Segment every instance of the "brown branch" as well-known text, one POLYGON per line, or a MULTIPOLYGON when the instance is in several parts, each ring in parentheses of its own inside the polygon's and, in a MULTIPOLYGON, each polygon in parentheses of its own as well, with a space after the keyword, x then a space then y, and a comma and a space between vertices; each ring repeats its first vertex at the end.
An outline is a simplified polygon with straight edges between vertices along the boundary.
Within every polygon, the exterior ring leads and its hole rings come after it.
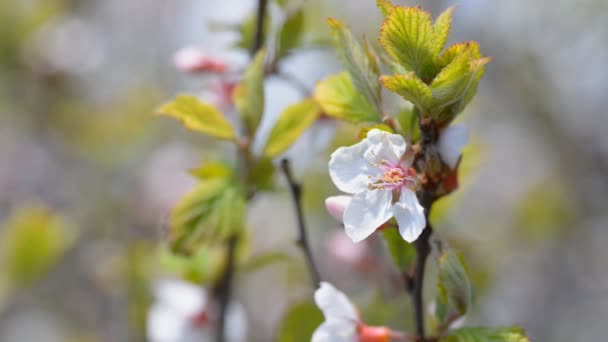
POLYGON ((226 253, 227 257, 224 272, 222 277, 218 283, 216 288, 219 304, 219 314, 218 329, 216 333, 217 339, 218 342, 224 342, 226 339, 225 332, 226 334, 226 318, 231 296, 232 283, 235 269, 236 249, 238 241, 238 235, 233 235, 226 243, 226 253))
POLYGON ((281 168, 288 182, 297 217, 298 232, 298 236, 296 240, 297 245, 302 249, 310 272, 313 284, 313 288, 317 288, 321 280, 320 274, 313 258, 312 251, 308 241, 307 231, 302 209, 301 200, 301 195, 302 189, 301 184, 295 181, 292 174, 289 160, 284 158, 281 162, 281 168))

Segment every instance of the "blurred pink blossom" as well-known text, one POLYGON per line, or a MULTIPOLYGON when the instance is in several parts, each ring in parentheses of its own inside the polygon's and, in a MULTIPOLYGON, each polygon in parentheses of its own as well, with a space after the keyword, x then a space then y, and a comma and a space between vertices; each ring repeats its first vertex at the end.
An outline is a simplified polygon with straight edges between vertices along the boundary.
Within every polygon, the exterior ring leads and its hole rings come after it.
POLYGON ((173 57, 173 62, 176 68, 182 71, 191 73, 206 72, 213 72, 222 73, 228 68, 228 64, 217 58, 211 57, 205 53, 202 49, 190 46, 181 49, 176 52, 173 57))

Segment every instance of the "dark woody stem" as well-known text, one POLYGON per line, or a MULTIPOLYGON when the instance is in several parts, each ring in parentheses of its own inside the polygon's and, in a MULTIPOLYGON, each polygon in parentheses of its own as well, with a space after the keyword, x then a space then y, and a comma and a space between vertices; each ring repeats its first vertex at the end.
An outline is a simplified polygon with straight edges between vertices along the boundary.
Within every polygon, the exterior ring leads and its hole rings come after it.
POLYGON ((281 168, 288 182, 297 217, 298 232, 298 236, 296 240, 297 245, 302 249, 308 266, 314 289, 318 287, 321 280, 320 274, 316 265, 308 239, 307 230, 302 209, 301 198, 302 187, 293 177, 289 160, 284 158, 281 162, 281 168))
MULTIPOLYGON (((430 238, 433 232, 432 226, 429 220, 429 215, 433 204, 436 199, 435 195, 437 188, 437 184, 432 180, 436 177, 431 176, 429 180, 424 184, 422 189, 419 193, 419 200, 424 210, 426 225, 423 231, 414 244, 417 254, 413 277, 406 278, 406 288, 411 295, 414 309, 416 334, 419 336, 419 342, 428 342, 425 333, 423 297, 424 279, 426 262, 431 250, 430 245, 430 238)), ((433 149, 428 149, 428 146, 436 144, 437 138, 437 132, 432 122, 427 118, 419 117, 421 136, 420 140, 421 146, 421 154, 417 159, 423 163, 434 157, 429 155, 433 149)))

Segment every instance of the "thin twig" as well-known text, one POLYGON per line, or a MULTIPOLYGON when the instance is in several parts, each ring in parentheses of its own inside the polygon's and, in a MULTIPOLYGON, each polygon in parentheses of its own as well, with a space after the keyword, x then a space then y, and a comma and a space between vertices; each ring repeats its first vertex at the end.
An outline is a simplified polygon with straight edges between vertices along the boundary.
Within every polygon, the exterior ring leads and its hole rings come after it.
POLYGON ((297 216, 298 230, 298 236, 296 242, 303 252, 305 256, 312 280, 314 288, 318 287, 321 279, 318 269, 314 261, 312 251, 308 241, 307 231, 302 209, 301 200, 301 195, 302 189, 301 184, 295 181, 292 174, 289 159, 283 159, 281 162, 281 168, 288 182, 297 216))
POLYGON ((256 28, 253 43, 251 47, 251 55, 255 55, 260 48, 261 48, 264 43, 265 22, 268 0, 258 0, 257 12, 256 23, 256 28))
POLYGON ((238 241, 238 235, 233 235, 226 243, 226 252, 227 256, 225 268, 222 279, 221 278, 217 286, 217 293, 219 304, 219 316, 217 336, 217 342, 225 342, 226 324, 226 318, 231 296, 232 283, 235 267, 235 254, 238 241))

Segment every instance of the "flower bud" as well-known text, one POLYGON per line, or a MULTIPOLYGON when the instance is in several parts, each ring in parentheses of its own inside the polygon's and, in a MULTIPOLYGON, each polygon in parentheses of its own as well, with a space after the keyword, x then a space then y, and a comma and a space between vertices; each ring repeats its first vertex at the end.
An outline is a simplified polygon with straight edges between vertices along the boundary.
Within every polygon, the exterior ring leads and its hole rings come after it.
POLYGON ((343 215, 346 208, 349 205, 352 198, 351 196, 345 196, 334 196, 328 197, 325 201, 325 205, 328 212, 333 218, 340 222, 343 222, 343 215))
POLYGON ((390 341, 391 335, 391 330, 385 327, 377 327, 371 326, 361 325, 358 327, 359 337, 359 342, 386 342, 390 341))
POLYGON ((216 72, 220 73, 225 71, 227 67, 226 63, 218 59, 210 57, 200 49, 195 47, 185 47, 176 52, 173 57, 173 62, 176 68, 182 71, 193 73, 202 72, 216 72))

